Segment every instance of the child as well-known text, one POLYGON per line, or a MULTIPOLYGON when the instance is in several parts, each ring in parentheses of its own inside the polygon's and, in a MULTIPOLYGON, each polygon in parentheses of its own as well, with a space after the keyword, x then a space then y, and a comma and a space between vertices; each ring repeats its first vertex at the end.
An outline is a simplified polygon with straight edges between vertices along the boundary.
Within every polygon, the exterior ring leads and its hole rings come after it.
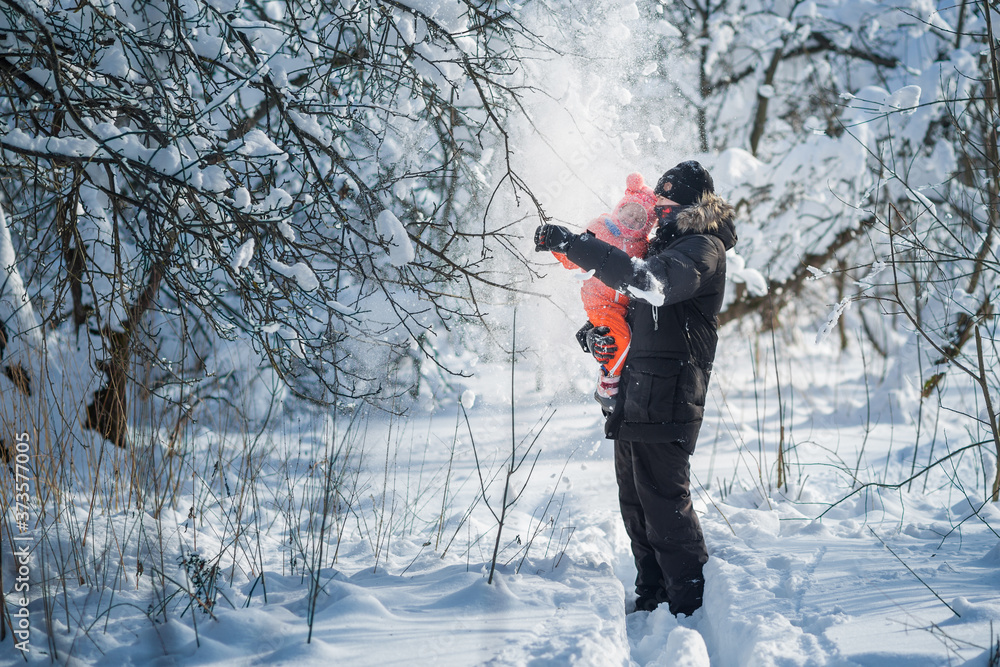
MULTIPOLYGON (((603 214, 588 224, 587 231, 598 238, 623 250, 632 257, 645 258, 648 245, 648 233, 656 220, 654 209, 656 198, 651 188, 644 183, 642 174, 632 173, 626 179, 626 194, 611 214, 603 214)), ((619 349, 611 359, 602 365, 596 396, 599 402, 610 408, 617 393, 621 370, 628 352, 631 335, 630 329, 625 320, 629 300, 627 296, 606 286, 594 276, 584 281, 581 291, 582 300, 590 322, 596 327, 608 327, 619 349)), ((552 253, 565 267, 572 269, 579 268, 560 253, 552 253)))

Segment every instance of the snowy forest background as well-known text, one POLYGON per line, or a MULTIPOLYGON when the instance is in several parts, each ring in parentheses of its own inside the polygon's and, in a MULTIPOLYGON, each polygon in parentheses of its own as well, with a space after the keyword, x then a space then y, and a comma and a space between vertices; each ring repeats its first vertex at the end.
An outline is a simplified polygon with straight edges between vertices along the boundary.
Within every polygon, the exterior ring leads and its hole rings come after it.
POLYGON ((1000 519, 997 230, 1000 196, 997 7, 985 0, 685 0, 676 2, 429 0, 0 0, 0 508, 0 661, 115 662, 181 655, 192 662, 342 660, 383 664, 416 646, 407 631, 382 639, 374 630, 403 614, 386 600, 430 605, 412 633, 448 639, 420 658, 447 664, 650 663, 668 654, 721 664, 869 664, 834 635, 865 610, 816 621, 806 592, 790 593, 794 610, 768 600, 746 612, 732 586, 759 578, 745 557, 771 549, 795 552, 776 517, 817 527, 803 554, 861 538, 887 549, 900 586, 913 585, 950 623, 916 621, 883 649, 904 664, 999 664, 1000 519), (544 219, 579 229, 617 201, 632 170, 652 181, 677 161, 702 160, 739 214, 720 352, 702 444, 698 502, 714 554, 704 615, 685 625, 661 616, 625 623, 629 557, 616 517, 613 475, 591 394, 596 370, 572 338, 584 319, 576 277, 532 249, 531 232, 544 219), (32 537, 31 652, 16 651, 15 536, 32 537), (948 566, 957 604, 902 552, 918 558, 969 556, 982 570, 948 566), (19 444, 25 432, 30 442, 30 522, 14 515, 19 444), (527 610, 571 609, 542 643, 524 638, 527 610), (909 632, 931 634, 935 647, 908 654, 909 632), (333 639, 359 617, 364 639, 333 639), (559 585, 594 595, 558 597, 559 585), (371 587, 353 598, 337 586, 371 587))

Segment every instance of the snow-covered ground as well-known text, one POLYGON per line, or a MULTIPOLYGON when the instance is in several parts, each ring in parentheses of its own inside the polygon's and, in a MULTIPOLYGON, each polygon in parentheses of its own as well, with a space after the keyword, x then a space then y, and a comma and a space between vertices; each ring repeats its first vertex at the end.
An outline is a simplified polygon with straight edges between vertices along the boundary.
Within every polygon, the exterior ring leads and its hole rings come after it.
MULTIPOLYGON (((880 389, 879 377, 893 377, 894 368, 828 346, 778 345, 781 397, 779 402, 770 339, 746 341, 733 329, 723 337, 706 422, 692 467, 698 484, 695 498, 710 549, 705 606, 691 618, 676 619, 665 609, 626 615, 634 569, 617 509, 611 443, 602 439, 599 409, 584 393, 539 389, 533 372, 519 370, 513 417, 517 458, 527 455, 510 483, 509 505, 494 582, 487 582, 497 529, 480 487, 484 484, 492 511, 501 511, 503 466, 511 452, 510 369, 489 366, 468 382, 466 423, 459 405, 398 420, 373 416, 331 438, 332 427, 288 423, 249 457, 223 455, 218 433, 197 436, 188 462, 195 478, 171 510, 94 517, 86 553, 76 555, 88 572, 61 579, 41 597, 40 577, 52 575, 35 568, 30 661, 78 664, 150 665, 329 664, 360 665, 962 665, 986 665, 1000 629, 1000 508, 984 501, 984 475, 992 480, 990 449, 969 448, 968 418, 947 410, 928 416, 918 442, 913 397, 880 389), (339 501, 329 508, 319 592, 310 611, 310 575, 320 514, 313 511, 326 470, 334 470, 339 501), (191 553, 220 568, 213 587, 200 588, 191 553), (784 426, 788 488, 776 488, 776 450, 784 426), (945 462, 897 489, 863 485, 869 482, 896 484, 940 458, 945 462), (343 444, 333 469, 322 464, 329 444, 343 444), (163 550, 152 554, 149 535, 163 550)), ((975 403, 955 380, 950 406, 975 403)), ((0 665, 22 664, 23 655, 6 644, 0 665)), ((12 563, 4 562, 4 581, 12 581, 12 563)))
MULTIPOLYGON (((10 517, 0 532, 0 581, 8 622, 0 626, 0 666, 31 662, 82 665, 707 665, 1000 665, 1000 508, 985 500, 997 465, 979 394, 956 370, 941 395, 920 403, 916 358, 898 321, 884 334, 891 361, 851 344, 847 352, 789 324, 776 336, 724 330, 699 447, 693 461, 695 500, 710 550, 705 606, 690 618, 674 619, 666 609, 628 614, 635 571, 618 511, 612 456, 592 394, 595 368, 576 348, 565 322, 580 317, 578 278, 558 268, 529 286, 521 260, 499 253, 494 271, 524 293, 520 304, 535 330, 512 384, 504 363, 460 361, 475 377, 426 383, 418 404, 451 381, 454 395, 434 396, 435 411, 393 416, 359 408, 333 417, 289 400, 265 431, 234 432, 184 419, 161 432, 136 434, 131 452, 100 444, 91 430, 66 455, 76 468, 35 467, 66 476, 31 481, 47 488, 44 525, 25 532, 31 559, 11 559, 10 517), (28 651, 15 650, 8 628, 29 627, 28 651), (784 447, 784 476, 778 477, 778 448, 784 447)), ((964 4, 797 2, 790 20, 767 11, 750 21, 721 5, 710 20, 717 29, 704 64, 676 40, 681 30, 666 20, 685 3, 662 3, 652 23, 632 0, 607 0, 564 8, 527 2, 522 19, 547 48, 522 59, 524 117, 510 118, 511 155, 486 143, 474 171, 485 186, 513 167, 554 221, 578 229, 621 197, 625 174, 639 170, 651 181, 672 163, 696 154, 694 106, 673 85, 713 70, 720 77, 781 48, 816 60, 781 73, 776 87, 749 77, 701 102, 723 111, 705 145, 731 147, 720 155, 703 155, 722 194, 748 204, 728 274, 755 295, 801 266, 806 253, 823 253, 868 207, 869 196, 914 202, 920 224, 933 193, 946 221, 952 215, 937 191, 964 162, 976 136, 944 130, 942 100, 974 99, 983 27, 964 4), (792 41, 836 30, 838 50, 853 40, 905 65, 880 71, 843 67, 792 41), (758 159, 741 148, 758 100, 774 99, 758 159), (891 138, 907 168, 882 185, 886 165, 865 165, 891 138), (943 15, 969 21, 957 43, 943 15), (928 159, 912 160, 907 144, 926 147, 928 159), (815 104, 829 91, 842 109, 815 104)), ((425 145, 412 117, 427 121, 404 91, 373 160, 365 134, 360 186, 374 187, 407 147, 425 145)), ((269 248, 234 236, 227 266, 244 277, 259 263, 311 294, 322 276, 301 261, 268 256, 269 248)), ((400 268, 425 261, 405 237, 418 227, 397 209, 376 215, 379 266, 400 268)), ((53 365, 53 397, 91 395, 104 375, 91 372, 102 347, 95 334, 90 346, 53 365)), ((395 317, 377 289, 370 298, 325 302, 348 319, 358 316, 373 359, 395 317)), ((503 188, 491 211, 458 214, 523 239, 526 256, 537 216, 506 201, 503 188)), ((872 268, 833 312, 846 317, 892 254, 877 224, 851 269, 872 268)), ((80 127, 59 122, 68 137, 36 137, 13 125, 6 137, 12 147, 94 153, 97 144, 72 144, 80 127)), ((221 375, 230 349, 240 373, 256 377, 258 359, 241 343, 216 347, 205 371, 221 375)), ((95 265, 113 264, 102 212, 80 237, 95 265)), ((291 151, 257 129, 243 137, 248 151, 272 156, 291 151)), ((87 208, 104 212, 105 192, 89 203, 88 187, 101 188, 106 167, 95 163, 82 183, 87 208)), ((470 346, 441 334, 439 350, 484 350, 501 337, 502 325, 470 346)), ((121 133, 131 160, 153 160, 139 140, 110 121, 94 126, 121 133)), ((948 314, 979 311, 963 288, 941 302, 948 314)), ((247 382, 241 399, 267 413, 265 383, 247 382)), ((244 214, 258 206, 243 186, 233 190, 232 205, 244 214)), ((397 204, 426 187, 408 178, 393 189, 397 204)), ((63 298, 44 287, 35 304, 40 317, 63 298)), ((160 173, 178 153, 157 150, 149 174, 160 173)), ((286 340, 286 322, 246 322, 286 340)), ((41 330, 25 306, 16 310, 22 332, 41 330)), ((274 205, 292 197, 279 183, 266 179, 274 205)), ((510 297, 476 288, 478 307, 510 297)), ((213 110, 244 97, 226 94, 203 100, 213 110)), ((419 2, 442 21, 452 3, 419 2)), ((292 112, 317 137, 329 133, 314 119, 292 112)), ((74 23, 94 9, 62 3, 74 23)), ((7 238, 0 264, 15 266, 14 244, 7 238)), ((401 38, 420 24, 395 14, 401 38)), ((29 306, 15 272, 6 288, 29 306)), ((281 221, 279 231, 287 242, 302 232, 281 221)), ((975 225, 968 225, 970 248, 981 247, 975 225)), ((793 299, 789 309, 830 308, 793 299)), ((343 177, 335 186, 342 201, 351 188, 343 177)), ((462 189, 458 210, 478 191, 462 189)), ((99 275, 97 292, 115 294, 99 275)), ((247 117, 241 105, 225 117, 247 117)))

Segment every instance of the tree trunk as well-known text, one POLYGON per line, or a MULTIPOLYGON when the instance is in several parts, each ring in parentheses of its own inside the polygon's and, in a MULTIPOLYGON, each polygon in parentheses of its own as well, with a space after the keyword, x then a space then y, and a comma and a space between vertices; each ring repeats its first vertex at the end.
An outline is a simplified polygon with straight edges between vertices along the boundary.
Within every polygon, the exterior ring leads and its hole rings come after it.
POLYGON ((837 252, 855 240, 857 236, 873 226, 876 221, 874 217, 861 220, 858 227, 841 231, 823 253, 811 254, 803 257, 797 270, 783 282, 768 281, 768 293, 761 296, 747 296, 732 303, 719 316, 720 325, 756 312, 762 315, 765 329, 778 325, 778 313, 790 298, 800 293, 811 273, 807 266, 821 267, 835 257, 837 252))
POLYGON ((128 315, 121 331, 105 328, 102 333, 110 353, 108 358, 98 362, 98 370, 106 375, 106 384, 94 393, 93 400, 87 407, 87 418, 84 426, 99 433, 115 445, 123 448, 127 446, 127 394, 128 372, 132 349, 132 337, 142 317, 151 307, 163 277, 163 268, 156 263, 150 271, 145 289, 128 310, 128 315))
MULTIPOLYGON (((758 89, 756 110, 749 140, 751 153, 757 157, 759 143, 764 133, 769 103, 769 95, 762 95, 758 89)), ((782 46, 774 51, 770 62, 765 72, 761 86, 773 86, 775 76, 783 55, 784 43, 782 46)))

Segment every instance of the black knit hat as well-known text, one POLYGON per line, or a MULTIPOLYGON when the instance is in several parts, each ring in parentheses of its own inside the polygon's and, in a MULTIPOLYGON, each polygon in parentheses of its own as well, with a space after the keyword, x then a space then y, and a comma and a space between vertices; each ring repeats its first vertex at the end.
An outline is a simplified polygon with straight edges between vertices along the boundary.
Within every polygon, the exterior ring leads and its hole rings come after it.
POLYGON ((691 160, 680 163, 666 172, 661 176, 654 189, 654 193, 659 196, 663 196, 681 205, 690 205, 698 202, 704 193, 714 193, 714 186, 713 179, 705 168, 699 162, 691 160))

